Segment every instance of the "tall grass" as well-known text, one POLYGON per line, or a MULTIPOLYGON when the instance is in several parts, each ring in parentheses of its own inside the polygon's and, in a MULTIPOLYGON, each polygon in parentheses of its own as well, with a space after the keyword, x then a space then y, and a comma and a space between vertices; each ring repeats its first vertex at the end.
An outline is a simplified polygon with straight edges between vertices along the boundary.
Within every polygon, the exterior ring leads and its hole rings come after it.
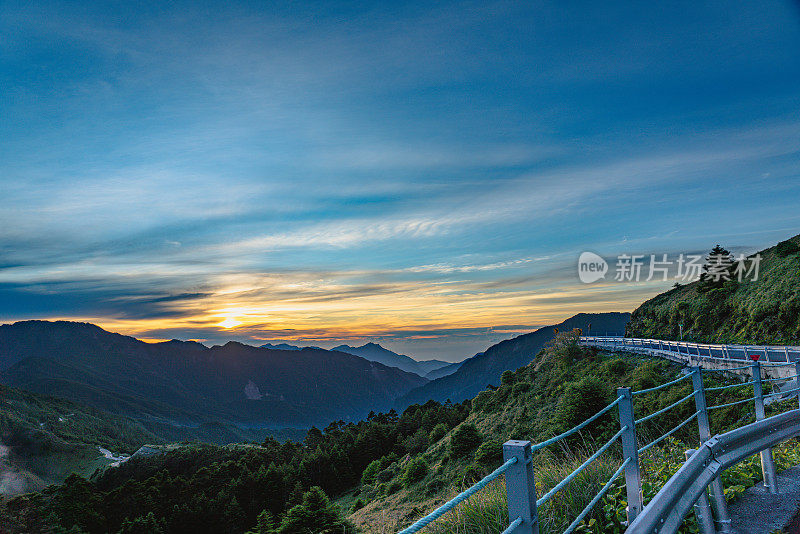
MULTIPOLYGON (((509 524, 506 500, 505 478, 501 477, 476 494, 437 521, 428 526, 424 532, 428 534, 485 534, 502 532, 509 524)), ((571 522, 591 500, 613 474, 622 461, 609 453, 592 463, 561 491, 555 494, 551 500, 539 509, 540 531, 544 534, 562 533, 571 522)), ((570 454, 566 457, 558 457, 545 453, 540 455, 534 460, 537 495, 541 496, 576 469, 586 459, 577 454, 570 454)))

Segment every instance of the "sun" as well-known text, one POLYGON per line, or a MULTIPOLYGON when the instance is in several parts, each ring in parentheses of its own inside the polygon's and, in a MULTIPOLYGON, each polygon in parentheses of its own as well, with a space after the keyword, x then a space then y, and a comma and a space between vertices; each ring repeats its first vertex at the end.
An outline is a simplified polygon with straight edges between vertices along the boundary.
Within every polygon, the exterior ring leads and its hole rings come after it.
POLYGON ((216 325, 224 328, 227 329, 233 328, 242 324, 242 322, 233 317, 228 317, 221 321, 216 325))

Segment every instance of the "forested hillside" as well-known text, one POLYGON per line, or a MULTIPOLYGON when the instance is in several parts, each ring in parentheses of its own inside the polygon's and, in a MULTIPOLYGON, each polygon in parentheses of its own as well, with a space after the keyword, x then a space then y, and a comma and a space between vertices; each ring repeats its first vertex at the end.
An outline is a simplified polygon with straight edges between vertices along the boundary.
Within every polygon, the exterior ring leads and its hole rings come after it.
POLYGON ((69 401, 0 386, 0 494, 15 494, 42 489, 48 484, 62 482, 69 474, 76 473, 88 476, 97 468, 109 464, 97 447, 103 447, 115 453, 132 453, 145 443, 160 443, 163 439, 147 430, 135 421, 125 417, 107 413, 69 401))
MULTIPOLYGON (((374 463, 363 473, 361 486, 338 500, 342 509, 356 509, 349 519, 365 532, 395 531, 405 527, 496 468, 502 461, 502 443, 510 438, 541 442, 581 423, 614 400, 616 388, 624 385, 640 391, 673 380, 681 371, 680 364, 625 353, 615 354, 577 346, 577 332, 561 334, 528 366, 504 373, 499 388, 482 392, 472 400, 470 416, 460 426, 436 441, 424 452, 396 461, 389 457, 374 463)), ((565 477, 620 428, 613 410, 570 438, 536 453, 534 461, 538 495, 542 495, 565 477)), ((569 487, 540 509, 540 528, 543 533, 562 533, 621 463, 621 451, 613 447, 600 460, 591 464, 569 487)), ((459 532, 500 532, 509 524, 502 478, 425 530, 429 534, 451 534, 459 532)), ((641 457, 646 500, 650 498, 684 461, 684 449, 698 446, 697 425, 687 425, 641 457)), ((621 478, 607 498, 599 505, 578 532, 590 533, 622 532, 625 515, 624 484, 621 478)), ((687 419, 694 411, 693 403, 684 403, 636 428, 642 445, 687 419)), ((635 399, 635 411, 639 415, 654 413, 691 393, 691 380, 635 399)), ((728 497, 733 499, 761 477, 757 459, 750 459, 727 471, 724 478, 728 497)), ((715 434, 754 420, 753 405, 734 405, 709 412, 712 430, 715 434)), ((784 468, 800 462, 800 445, 794 442, 776 449, 776 462, 784 468)), ((723 404, 751 395, 752 390, 745 386, 709 394, 709 402, 723 404)), ((720 373, 706 373, 704 380, 707 386, 730 384, 720 373)), ((796 398, 768 406, 768 414, 796 407, 796 398)), ((698 532, 691 516, 681 533, 698 532)))
POLYGON ((680 285, 645 302, 632 313, 627 332, 627 336, 667 339, 678 339, 683 324, 684 339, 708 342, 764 344, 800 344, 800 235, 757 253, 761 258, 756 281, 745 275, 741 281, 730 272, 731 280, 714 283, 710 280, 701 280, 685 285, 680 285))
MULTIPOLYGON (((289 441, 282 444, 270 437, 261 446, 249 445, 214 446, 197 444, 171 448, 165 452, 154 450, 152 455, 136 455, 121 466, 99 474, 90 481, 72 476, 63 486, 50 488, 39 494, 17 498, 11 502, 0 520, 0 531, 41 532, 60 528, 69 529, 76 525, 80 532, 99 533, 111 532, 242 533, 260 522, 280 527, 281 533, 307 532, 300 527, 319 528, 326 494, 337 495, 358 484, 365 469, 376 459, 396 461, 427 449, 431 432, 447 433, 469 414, 469 403, 441 405, 431 401, 422 406, 412 406, 400 416, 393 412, 370 415, 367 420, 356 423, 333 422, 323 430, 312 428, 302 443, 289 441), (309 523, 303 523, 303 499, 315 512, 309 523), (297 504, 302 509, 291 512, 297 504)), ((333 511, 331 522, 346 525, 339 512, 333 511)))

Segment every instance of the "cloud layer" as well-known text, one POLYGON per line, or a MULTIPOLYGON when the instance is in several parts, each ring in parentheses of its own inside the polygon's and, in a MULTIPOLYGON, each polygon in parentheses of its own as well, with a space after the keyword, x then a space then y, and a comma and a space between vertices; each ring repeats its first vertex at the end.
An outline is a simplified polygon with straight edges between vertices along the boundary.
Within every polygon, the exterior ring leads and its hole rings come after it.
POLYGON ((201 10, 195 5, 142 4, 132 7, 51 2, 7 7, 0 29, 5 36, 0 49, 0 145, 0 320, 72 317, 151 339, 178 337, 220 341, 280 339, 319 344, 375 340, 418 357, 464 358, 500 339, 584 311, 629 310, 666 284, 581 285, 574 270, 578 255, 588 249, 603 255, 703 251, 719 242, 747 252, 797 233, 799 187, 800 13, 787 3, 631 7, 624 3, 575 6, 518 2, 342 5, 220 3, 201 10))

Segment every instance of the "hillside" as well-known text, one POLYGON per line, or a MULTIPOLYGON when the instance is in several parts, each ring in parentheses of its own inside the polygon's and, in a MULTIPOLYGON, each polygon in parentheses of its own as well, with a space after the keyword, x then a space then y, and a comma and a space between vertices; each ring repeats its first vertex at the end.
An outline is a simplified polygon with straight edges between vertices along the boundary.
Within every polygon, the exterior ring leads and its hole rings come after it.
POLYGON ((97 468, 112 463, 101 454, 99 446, 116 453, 133 453, 144 443, 158 443, 163 440, 135 421, 125 417, 111 414, 72 402, 6 387, 0 385, 0 495, 20 493, 41 489, 48 484, 62 482, 68 475, 75 473, 87 476, 97 468))
MULTIPOLYGON (((497 391, 484 391, 469 403, 441 405, 435 402, 411 406, 402 413, 373 414, 359 423, 334 422, 323 430, 311 429, 302 444, 268 439, 261 445, 216 446, 195 444, 175 446, 136 457, 89 480, 71 476, 64 485, 12 500, 0 512, 0 532, 46 532, 75 526, 88 533, 119 532, 221 533, 272 532, 283 534, 323 531, 355 533, 396 531, 500 464, 500 444, 508 438, 542 440, 581 422, 613 399, 615 386, 626 385, 639 389, 670 381, 679 371, 678 364, 631 355, 623 357, 576 346, 574 333, 566 334, 539 354, 536 363, 505 373, 497 391), (325 494, 336 498, 332 504, 325 494)), ((618 424, 609 413, 563 445, 537 454, 537 479, 545 490, 583 461, 582 453, 616 433, 618 424)), ((576 481, 577 489, 542 509, 542 533, 560 532, 619 462, 618 451, 610 450, 606 461, 598 462, 576 481)), ((506 520, 501 481, 491 487, 464 512, 443 518, 442 529, 429 532, 493 532, 506 520)), ((648 482, 650 493, 670 470, 678 468, 685 444, 668 442, 668 448, 655 450, 642 465, 645 476, 661 476, 648 482)), ((685 382, 636 401, 645 414, 665 406, 684 396, 691 384, 685 382)), ((641 428, 647 434, 663 431, 685 418, 692 408, 686 404, 641 428)), ((718 431, 753 414, 736 406, 712 412, 712 426, 718 431)), ((624 501, 609 500, 598 511, 609 510, 611 522, 624 515, 624 501)), ((690 426, 675 435, 691 444, 695 430, 690 426)), ((729 389, 718 397, 721 403, 743 393, 729 389)), ((733 468, 726 477, 739 476, 733 468)), ((719 383, 710 376, 709 386, 719 383)))
POLYGON ((630 314, 614 312, 595 314, 578 314, 557 325, 540 328, 534 332, 518 336, 512 339, 503 341, 490 347, 485 351, 463 362, 453 374, 437 379, 409 392, 397 401, 396 405, 401 408, 416 403, 423 403, 430 399, 442 402, 449 399, 455 402, 471 398, 490 385, 498 385, 502 373, 507 370, 513 370, 529 364, 546 343, 553 339, 555 328, 564 331, 580 328, 585 329, 589 323, 594 331, 623 331, 630 314))
POLYGON ((452 374, 456 372, 463 362, 458 362, 454 363, 451 363, 443 367, 438 368, 429 372, 424 376, 429 380, 433 380, 447 376, 452 374))
POLYGON ((760 251, 761 258, 758 280, 753 281, 745 277, 742 282, 732 280, 717 288, 705 291, 701 281, 674 288, 645 302, 633 312, 626 332, 628 336, 667 339, 678 339, 680 335, 680 324, 683 324, 684 339, 696 341, 768 344, 800 344, 800 236, 796 236, 773 247, 760 251))
POLYGON ((44 394, 59 396, 111 412, 151 422, 193 426, 216 421, 263 428, 324 424, 331 420, 364 417, 369 411, 389 409, 395 398, 427 381, 419 376, 340 352, 307 348, 297 351, 260 348, 233 342, 209 348, 194 342, 145 343, 134 338, 108 332, 92 324, 64 322, 28 321, 0 326, 0 383, 44 394))
POLYGON ((444 368, 450 366, 450 363, 438 360, 417 361, 408 356, 399 354, 385 348, 378 344, 370 342, 358 347, 346 345, 342 345, 335 347, 331 350, 343 352, 359 356, 368 360, 378 362, 390 367, 394 367, 425 377, 430 373, 444 368))
MULTIPOLYGON (((616 387, 625 386, 640 390, 668 382, 681 372, 681 366, 668 361, 630 354, 614 354, 576 345, 577 332, 562 334, 537 355, 536 361, 515 371, 505 372, 497 389, 483 391, 471 401, 471 412, 462 425, 447 433, 431 431, 431 445, 421 453, 401 458, 388 455, 366 469, 360 486, 337 500, 341 510, 351 509, 350 520, 364 532, 393 532, 406 527, 497 467, 502 461, 502 443, 509 439, 523 439, 538 443, 561 433, 588 419, 614 399, 616 387)), ((582 463, 586 457, 620 429, 614 413, 606 414, 572 437, 537 453, 534 460, 538 496, 545 493, 582 463)), ((562 533, 619 465, 621 450, 613 448, 577 477, 574 482, 539 511, 541 533, 562 533)), ((502 477, 423 533, 438 534, 461 532, 500 532, 509 524, 502 477)), ((684 449, 697 445, 696 426, 689 425, 641 457, 646 500, 650 498, 684 461, 684 449)), ((624 485, 621 480, 590 516, 595 528, 579 528, 576 532, 622 532, 625 515, 624 485)), ((654 439, 690 416, 694 410, 692 403, 684 403, 657 418, 636 426, 640 440, 654 439)), ((691 391, 691 382, 685 382, 636 399, 637 414, 653 413, 681 399, 691 391)), ((724 473, 726 493, 731 499, 760 478, 760 464, 752 457, 724 473)), ((723 432, 741 424, 754 421, 754 408, 738 405, 709 412, 713 432, 723 432)), ((775 449, 776 462, 785 468, 800 461, 800 445, 794 441, 775 449)), ((747 386, 714 393, 714 403, 726 403, 748 394, 747 386)), ((732 383, 711 372, 703 378, 708 386, 732 383)), ((769 412, 796 408, 796 399, 767 407, 769 412)), ((690 515, 680 533, 698 532, 694 518, 690 515)))

